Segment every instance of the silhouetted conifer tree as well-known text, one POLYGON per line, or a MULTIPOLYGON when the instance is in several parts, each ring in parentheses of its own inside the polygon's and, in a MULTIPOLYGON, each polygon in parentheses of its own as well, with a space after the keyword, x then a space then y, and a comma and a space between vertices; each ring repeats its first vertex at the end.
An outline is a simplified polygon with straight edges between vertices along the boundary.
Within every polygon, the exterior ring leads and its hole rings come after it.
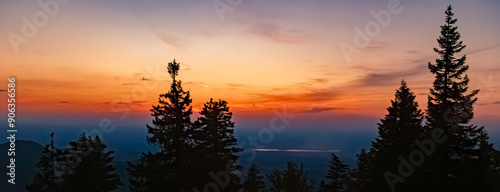
POLYGON ((53 141, 54 133, 51 133, 51 143, 46 145, 43 150, 41 155, 36 165, 40 169, 40 173, 37 173, 30 184, 26 187, 27 191, 32 192, 53 192, 60 191, 59 185, 58 185, 56 177, 57 162, 57 158, 59 154, 59 150, 55 148, 53 141))
MULTIPOLYGON (((159 105, 153 107, 151 115, 154 117, 153 122, 153 126, 147 125, 149 135, 147 138, 148 143, 159 146, 161 149, 171 153, 178 157, 189 147, 190 141, 189 133, 191 126, 190 116, 192 112, 190 93, 189 91, 184 91, 181 85, 181 81, 176 79, 181 64, 174 61, 169 63, 168 64, 168 72, 173 80, 169 92, 159 95, 159 105)), ((180 160, 179 158, 174 161, 180 160)))
POLYGON ((461 36, 455 25, 457 21, 450 5, 445 12, 445 24, 441 26, 441 34, 437 40, 440 47, 433 50, 440 55, 435 64, 429 63, 428 67, 435 76, 435 80, 428 99, 427 120, 426 126, 430 134, 437 129, 441 129, 443 134, 446 139, 444 143, 436 145, 435 153, 430 157, 430 163, 426 162, 427 168, 427 181, 423 185, 429 186, 429 191, 475 191, 492 183, 485 183, 489 181, 484 174, 494 170, 485 170, 493 164, 489 155, 493 153, 492 148, 488 146, 487 135, 483 127, 478 127, 470 123, 473 117, 473 105, 477 100, 476 96, 479 90, 474 90, 468 93, 468 88, 469 79, 465 72, 470 68, 465 64, 466 58, 465 54, 461 56, 457 55, 466 47, 460 39, 461 36), (478 177, 483 181, 477 181, 478 177))
POLYGON ((67 169, 63 176, 63 180, 61 185, 62 191, 83 192, 100 192, 115 191, 121 183, 120 178, 112 164, 113 160, 113 151, 106 151, 107 147, 97 135, 94 139, 82 132, 77 142, 70 142, 70 147, 66 149, 65 159, 67 169))
POLYGON ((381 119, 381 123, 378 123, 378 135, 371 148, 365 156, 363 168, 359 170, 360 178, 361 182, 371 191, 388 191, 396 189, 400 191, 410 190, 406 188, 416 188, 411 180, 413 178, 419 177, 419 174, 415 172, 403 182, 397 182, 399 177, 405 179, 399 174, 398 165, 402 162, 401 158, 407 158, 412 151, 419 149, 415 142, 418 139, 422 138, 425 132, 422 126, 423 113, 418 107, 414 93, 411 92, 404 80, 402 80, 400 88, 396 91, 395 100, 391 101, 392 105, 387 109, 388 113, 384 119, 381 119))
POLYGON ((280 192, 284 191, 289 192, 310 192, 314 191, 314 182, 308 179, 307 172, 305 172, 301 163, 300 168, 294 162, 290 161, 285 169, 281 171, 276 169, 271 173, 267 176, 271 183, 271 188, 270 188, 272 192, 280 192))
POLYGON ((258 168, 256 164, 252 164, 249 169, 247 175, 243 184, 243 191, 246 192, 262 192, 265 190, 264 177, 260 174, 260 170, 258 168))
POLYGON ((348 190, 348 186, 351 184, 351 180, 350 171, 348 165, 344 164, 333 152, 331 155, 331 159, 329 162, 329 168, 326 175, 326 183, 322 181, 320 185, 319 190, 321 192, 344 192, 348 190))
POLYGON ((207 183, 213 180, 213 177, 208 173, 221 173, 229 175, 230 180, 228 185, 221 186, 221 191, 237 191, 240 187, 239 177, 235 173, 241 171, 242 167, 237 163, 238 153, 242 151, 242 148, 237 147, 237 141, 234 135, 234 122, 231 121, 232 115, 226 101, 223 100, 215 101, 212 98, 209 102, 205 103, 203 108, 200 112, 200 116, 194 124, 195 129, 194 134, 194 140, 196 144, 197 157, 203 157, 203 160, 197 163, 193 166, 197 169, 192 171, 199 173, 198 183, 201 184, 200 189, 207 183))
POLYGON ((196 180, 195 160, 200 161, 193 151, 194 146, 192 124, 190 117, 192 113, 191 100, 189 91, 184 91, 181 85, 181 81, 176 79, 180 66, 180 64, 175 61, 168 63, 168 72, 172 78, 172 82, 169 92, 159 95, 159 104, 151 109, 151 114, 154 118, 152 122, 153 126, 147 125, 148 133, 147 139, 148 143, 158 146, 161 151, 156 154, 143 154, 141 160, 135 165, 129 163, 128 171, 130 176, 131 189, 135 191, 174 191, 191 190, 195 185, 196 180))

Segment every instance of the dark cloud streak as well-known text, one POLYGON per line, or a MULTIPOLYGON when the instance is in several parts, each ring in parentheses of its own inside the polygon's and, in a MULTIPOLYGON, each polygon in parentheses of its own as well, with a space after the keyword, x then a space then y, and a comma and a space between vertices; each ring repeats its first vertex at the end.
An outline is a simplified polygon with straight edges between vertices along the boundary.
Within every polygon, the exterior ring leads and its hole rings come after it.
POLYGON ((308 110, 304 110, 303 112, 308 113, 319 113, 327 111, 342 110, 346 108, 327 107, 314 107, 308 110))

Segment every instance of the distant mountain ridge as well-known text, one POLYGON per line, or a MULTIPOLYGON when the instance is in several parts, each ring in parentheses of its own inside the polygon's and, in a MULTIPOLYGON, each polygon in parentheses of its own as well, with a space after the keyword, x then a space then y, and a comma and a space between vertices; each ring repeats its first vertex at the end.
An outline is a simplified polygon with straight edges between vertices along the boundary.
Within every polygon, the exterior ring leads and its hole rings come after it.
POLYGON ((33 141, 27 140, 15 140, 15 164, 16 173, 15 185, 8 183, 8 179, 11 179, 6 173, 10 172, 7 167, 9 164, 10 158, 7 153, 10 147, 10 142, 0 144, 0 149, 1 153, 0 160, 0 167, 2 167, 0 177, 0 187, 1 191, 17 192, 26 191, 25 187, 32 179, 35 175, 37 170, 35 165, 42 151, 43 147, 42 145, 33 141))

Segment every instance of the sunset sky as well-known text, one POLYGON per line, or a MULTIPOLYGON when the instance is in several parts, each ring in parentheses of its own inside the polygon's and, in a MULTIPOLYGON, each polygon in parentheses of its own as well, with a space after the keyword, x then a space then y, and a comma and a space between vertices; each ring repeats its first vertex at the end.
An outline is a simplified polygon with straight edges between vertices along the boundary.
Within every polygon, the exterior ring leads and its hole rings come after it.
POLYGON ((498 121, 500 115, 500 2, 496 0, 420 1, 403 0, 399 1, 340 0, 328 1, 257 1, 244 0, 239 4, 231 4, 225 0, 200 2, 140 0, 105 0, 71 1, 66 4, 58 4, 58 9, 33 37, 26 38, 27 42, 14 47, 9 37, 11 33, 23 36, 24 19, 33 23, 33 16, 40 12, 47 14, 37 1, 25 0, 13 1, 0 1, 0 32, 3 36, 0 45, 1 71, 0 98, 6 105, 7 77, 17 76, 17 103, 20 119, 35 124, 42 122, 49 126, 70 118, 84 122, 85 118, 96 119, 106 116, 119 117, 126 111, 131 111, 125 118, 143 125, 151 122, 148 118, 150 108, 157 103, 158 94, 168 91, 170 82, 165 66, 174 59, 181 64, 180 78, 185 89, 192 92, 194 112, 198 111, 210 98, 227 100, 237 122, 247 127, 266 125, 272 116, 271 109, 285 107, 303 122, 315 121, 318 128, 333 126, 335 121, 367 120, 370 130, 375 128, 377 119, 383 118, 401 80, 405 79, 416 95, 421 108, 426 109, 427 95, 434 79, 426 66, 439 56, 431 50, 437 46, 436 39, 444 22, 444 9, 452 3, 467 56, 471 89, 481 89, 475 111, 477 123, 489 125, 488 130, 500 129, 498 121), (342 43, 355 46, 356 27, 365 32, 365 26, 376 21, 371 12, 387 11, 389 6, 396 6, 400 12, 391 17, 378 33, 369 38, 370 42, 348 58, 341 49, 342 43), (227 11, 221 14, 213 5, 226 6, 227 11), (252 122, 258 116, 262 121, 252 122))

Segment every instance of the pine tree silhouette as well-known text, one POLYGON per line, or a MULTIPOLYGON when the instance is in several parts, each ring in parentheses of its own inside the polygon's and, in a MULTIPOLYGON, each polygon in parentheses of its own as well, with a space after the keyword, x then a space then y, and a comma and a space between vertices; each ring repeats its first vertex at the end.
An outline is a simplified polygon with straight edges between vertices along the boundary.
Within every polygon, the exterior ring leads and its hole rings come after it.
POLYGON ((61 185, 62 191, 83 192, 98 192, 115 191, 121 183, 119 175, 115 171, 115 169, 112 164, 113 160, 112 154, 115 152, 106 150, 107 147, 97 135, 94 139, 82 132, 77 142, 70 142, 70 147, 66 149, 66 153, 65 157, 71 158, 65 160, 71 164, 72 169, 67 169, 65 174, 63 176, 63 181, 61 185))
POLYGON ((238 176, 234 172, 241 171, 242 167, 237 163, 238 155, 236 155, 244 149, 237 147, 237 141, 234 135, 234 122, 231 121, 232 114, 229 109, 225 100, 214 101, 212 98, 209 102, 205 103, 203 108, 200 112, 200 116, 194 124, 195 129, 194 134, 194 140, 196 144, 197 156, 203 156, 204 159, 193 166, 197 169, 193 171, 200 173, 198 180, 198 183, 203 185, 214 179, 209 174, 210 172, 215 173, 223 172, 228 174, 230 177, 230 183, 226 186, 221 186, 221 191, 236 191, 240 188, 240 184, 238 176))
MULTIPOLYGON (((400 156, 407 157, 414 150, 418 149, 414 141, 423 137, 425 132, 422 126, 423 113, 418 107, 414 94, 408 87, 403 79, 400 89, 396 90, 395 99, 391 101, 392 105, 388 109, 388 114, 378 124, 378 135, 367 154, 363 158, 364 168, 359 170, 360 178, 360 182, 367 182, 363 184, 371 191, 390 191, 391 187, 388 181, 394 178, 387 178, 387 171, 396 174, 398 173, 398 166, 401 160, 399 158, 400 156)), ((413 173, 412 177, 407 179, 404 183, 398 183, 394 186, 397 191, 405 191, 417 188, 411 180, 414 178, 419 177, 419 173, 413 173)))
POLYGON ((189 133, 191 126, 190 116, 192 112, 190 93, 189 91, 184 91, 181 85, 181 81, 176 79, 176 77, 180 68, 180 63, 177 63, 174 58, 173 62, 168 63, 168 72, 173 80, 168 93, 160 94, 159 99, 159 105, 153 107, 151 115, 154 117, 153 122, 153 126, 147 125, 148 133, 151 134, 147 138, 148 143, 159 146, 162 150, 181 155, 186 148, 189 148, 189 133))
POLYGON ((41 155, 36 165, 40 170, 41 172, 36 174, 33 179, 32 183, 26 186, 27 191, 32 192, 53 192, 60 191, 59 185, 58 185, 56 177, 56 166, 58 153, 58 149, 56 149, 53 142, 54 140, 54 133, 51 133, 51 143, 46 145, 43 150, 41 155))
POLYGON ((191 190, 195 186, 197 172, 194 168, 196 157, 193 150, 194 146, 193 136, 193 127, 190 118, 192 111, 190 93, 189 91, 184 91, 181 85, 181 81, 176 79, 181 65, 174 60, 168 64, 168 72, 172 78, 172 82, 169 92, 159 95, 159 104, 150 109, 153 117, 152 126, 147 125, 148 133, 147 139, 148 143, 158 146, 161 151, 155 154, 148 153, 143 155, 137 164, 129 163, 128 171, 130 176, 129 179, 131 184, 130 189, 134 191, 174 191, 191 190))
POLYGON ((271 192, 280 192, 284 191, 289 192, 310 192, 314 191, 314 181, 310 181, 308 178, 307 173, 303 168, 301 163, 300 168, 292 161, 287 162, 287 167, 281 171, 276 169, 267 176, 271 183, 271 192))
POLYGON ((494 162, 488 162, 489 157, 482 157, 478 154, 489 154, 492 149, 488 147, 487 134, 483 127, 478 127, 470 123, 473 117, 473 105, 477 100, 476 96, 479 90, 474 90, 468 93, 468 89, 469 79, 466 73, 469 68, 465 63, 466 59, 465 55, 458 57, 457 56, 466 46, 460 41, 461 36, 455 25, 457 21, 450 5, 445 12, 445 24, 441 26, 441 34, 437 40, 440 47, 433 50, 440 56, 437 60, 435 64, 429 63, 428 67, 435 76, 435 80, 428 99, 428 106, 426 118, 427 121, 426 126, 429 132, 436 129, 441 129, 447 138, 443 144, 437 145, 435 154, 429 158, 432 163, 425 163, 429 165, 426 178, 428 178, 425 184, 433 191, 475 191, 485 185, 492 185, 478 180, 476 178, 485 178, 480 168, 486 166, 481 164, 491 165, 494 162), (483 144, 480 144, 481 137, 483 144))
POLYGON ((348 187, 351 183, 351 178, 348 165, 344 164, 333 152, 331 155, 331 159, 329 162, 329 170, 327 171, 326 178, 326 184, 323 180, 319 188, 319 191, 324 192, 344 192, 348 190, 348 187))
POLYGON ((265 189, 264 178, 260 173, 260 171, 255 163, 251 165, 248 171, 247 175, 243 184, 243 191, 246 192, 263 192, 265 189))

